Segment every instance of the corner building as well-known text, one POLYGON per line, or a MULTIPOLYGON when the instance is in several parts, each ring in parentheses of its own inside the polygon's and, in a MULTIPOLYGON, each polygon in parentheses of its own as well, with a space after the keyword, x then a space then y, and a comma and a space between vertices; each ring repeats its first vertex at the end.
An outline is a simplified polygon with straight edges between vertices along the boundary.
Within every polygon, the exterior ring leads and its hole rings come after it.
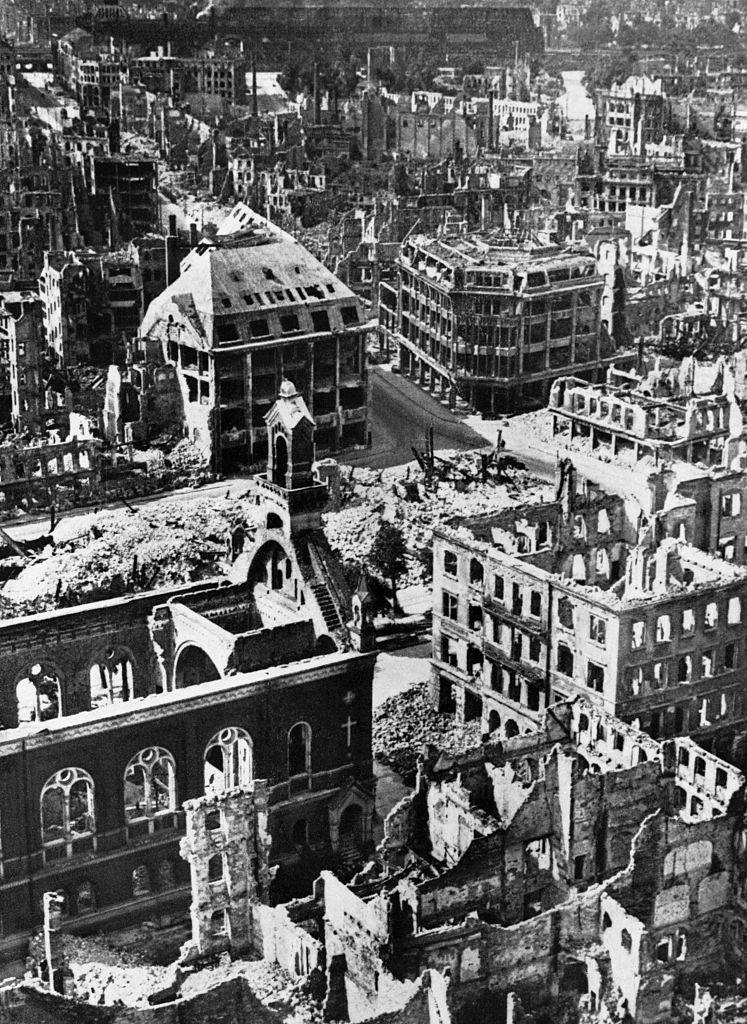
POLYGON ((654 528, 640 526, 623 499, 589 489, 578 495, 572 466, 561 480, 557 501, 516 507, 507 512, 452 522, 435 530, 432 696, 440 710, 455 712, 461 720, 481 719, 485 731, 504 739, 534 730, 546 707, 577 695, 655 738, 693 735, 701 746, 740 765, 745 759, 744 622, 747 616, 747 570, 659 532, 667 527, 660 519, 654 528))
MULTIPOLYGON (((204 240, 182 261, 180 276, 149 306, 140 329, 141 357, 146 364, 173 366, 184 432, 209 455, 216 471, 226 473, 267 460, 268 446, 265 418, 285 377, 294 381, 316 423, 318 448, 331 451, 366 443, 368 432, 368 379, 365 342, 368 328, 358 298, 292 237, 239 204, 213 240, 204 240)), ((141 395, 141 409, 148 404, 141 395)))
POLYGON ((453 405, 460 396, 478 411, 492 415, 545 405, 553 379, 569 372, 591 381, 603 380, 606 369, 613 361, 619 366, 632 362, 632 354, 620 351, 601 323, 600 311, 604 281, 592 256, 530 241, 522 243, 497 233, 480 232, 436 238, 416 235, 404 242, 398 261, 396 311, 386 307, 394 298, 391 289, 382 289, 380 300, 385 306, 381 322, 392 323, 388 341, 399 350, 402 371, 453 405))

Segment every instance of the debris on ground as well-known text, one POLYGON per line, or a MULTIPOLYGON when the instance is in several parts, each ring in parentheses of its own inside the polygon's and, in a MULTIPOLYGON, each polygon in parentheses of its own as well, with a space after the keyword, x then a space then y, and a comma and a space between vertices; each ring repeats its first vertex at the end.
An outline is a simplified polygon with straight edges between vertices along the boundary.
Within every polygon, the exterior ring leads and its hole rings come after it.
POLYGON ((232 530, 240 526, 251 533, 256 525, 254 508, 234 498, 210 497, 191 500, 187 505, 176 499, 125 509, 103 510, 86 519, 83 532, 48 550, 5 585, 0 596, 0 619, 32 614, 56 608, 217 577, 224 575, 232 530))
POLYGON ((455 516, 470 516, 499 511, 515 505, 517 499, 526 502, 552 498, 553 489, 524 470, 511 469, 505 482, 480 481, 480 452, 437 452, 454 465, 451 479, 437 481, 432 488, 427 488, 425 474, 417 462, 385 470, 341 466, 341 511, 327 514, 323 517, 325 533, 332 548, 344 562, 366 565, 379 525, 384 519, 397 524, 403 531, 408 552, 406 573, 397 581, 400 588, 430 582, 432 575, 431 559, 433 527, 455 516))
POLYGON ((375 759, 391 768, 411 784, 416 771, 417 760, 425 744, 433 744, 445 753, 461 753, 479 744, 481 740, 481 724, 479 719, 460 726, 453 716, 434 710, 431 704, 428 681, 416 684, 408 690, 387 699, 374 711, 373 734, 373 751, 375 759))

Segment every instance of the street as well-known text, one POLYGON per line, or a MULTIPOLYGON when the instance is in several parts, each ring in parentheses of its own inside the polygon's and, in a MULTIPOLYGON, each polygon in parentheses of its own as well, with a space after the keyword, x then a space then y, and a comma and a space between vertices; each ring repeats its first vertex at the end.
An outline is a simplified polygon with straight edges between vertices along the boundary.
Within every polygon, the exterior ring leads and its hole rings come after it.
MULTIPOLYGON (((433 397, 406 378, 375 366, 371 368, 372 382, 371 411, 372 447, 341 453, 338 460, 343 464, 380 469, 404 464, 413 460, 412 446, 425 448, 429 428, 433 425, 435 449, 469 450, 493 448, 500 425, 495 421, 485 421, 470 416, 473 426, 461 420, 433 397)), ((249 479, 239 478, 204 485, 196 489, 189 488, 132 500, 128 503, 137 507, 164 500, 174 501, 186 505, 193 501, 213 495, 230 494, 235 497, 248 489, 249 479)), ((503 434, 505 450, 523 461, 527 469, 546 480, 554 480, 555 461, 544 452, 525 446, 520 433, 508 426, 503 434)), ((49 514, 43 511, 8 524, 3 528, 15 540, 30 540, 48 532, 49 514)), ((70 523, 91 515, 93 508, 86 507, 65 513, 60 517, 70 523)), ((119 501, 103 507, 126 508, 123 502, 119 501)))
POLYGON ((372 365, 371 416, 372 445, 370 449, 341 454, 340 461, 345 464, 379 469, 403 464, 413 460, 411 446, 424 447, 427 441, 428 430, 433 425, 435 448, 467 450, 488 447, 489 441, 459 419, 437 400, 408 379, 372 365))

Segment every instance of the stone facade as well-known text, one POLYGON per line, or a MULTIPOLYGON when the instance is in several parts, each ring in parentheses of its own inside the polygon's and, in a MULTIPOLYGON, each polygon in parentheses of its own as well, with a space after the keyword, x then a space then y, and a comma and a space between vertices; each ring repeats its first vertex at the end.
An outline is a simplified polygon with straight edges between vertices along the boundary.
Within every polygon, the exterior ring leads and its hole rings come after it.
MULTIPOLYGON (((0 900, 4 907, 0 957, 9 962, 20 955, 27 931, 40 921, 42 893, 54 889, 66 893, 66 927, 80 932, 153 914, 167 915, 187 905, 186 867, 176 858, 186 819, 180 804, 208 796, 234 821, 220 850, 241 874, 241 857, 259 857, 257 894, 267 895, 264 839, 257 838, 255 853, 241 846, 240 814, 266 816, 279 895, 306 891, 322 860, 350 868, 361 862, 370 844, 375 785, 371 762, 372 680, 376 653, 369 598, 364 588, 351 595, 320 528, 327 488, 313 474, 314 448, 313 422, 301 397, 288 384, 272 417, 274 442, 268 476, 255 480, 256 531, 233 537, 230 578, 191 584, 0 622, 0 750, 2 842, 0 857, 0 900), (254 810, 223 804, 220 797, 237 789, 253 792, 254 810), (283 447, 286 472, 276 474, 274 461, 283 447), (266 779, 266 790, 252 782, 266 779)), ((187 849, 197 855, 196 834, 210 807, 188 803, 187 849)), ((232 898, 248 899, 235 878, 225 890, 223 909, 232 910, 232 898)), ((202 908, 206 893, 194 890, 193 903, 202 908)))
POLYGON ((251 903, 268 901, 270 888, 269 853, 271 841, 267 831, 267 795, 265 782, 255 780, 251 789, 232 789, 219 794, 184 803, 186 834, 180 845, 180 854, 190 865, 192 895, 191 912, 194 946, 200 956, 228 947, 233 955, 247 951, 253 944, 251 928, 251 903))
POLYGON ((702 552, 679 539, 680 520, 664 515, 647 520, 636 503, 602 493, 587 485, 578 494, 573 468, 566 464, 556 502, 515 507, 506 513, 453 522, 436 530, 434 548, 433 699, 443 711, 455 711, 460 719, 481 718, 485 731, 508 738, 534 728, 546 706, 572 695, 582 695, 655 736, 696 735, 701 743, 728 757, 742 758, 741 736, 746 721, 741 689, 743 656, 741 633, 747 590, 747 569, 702 552))

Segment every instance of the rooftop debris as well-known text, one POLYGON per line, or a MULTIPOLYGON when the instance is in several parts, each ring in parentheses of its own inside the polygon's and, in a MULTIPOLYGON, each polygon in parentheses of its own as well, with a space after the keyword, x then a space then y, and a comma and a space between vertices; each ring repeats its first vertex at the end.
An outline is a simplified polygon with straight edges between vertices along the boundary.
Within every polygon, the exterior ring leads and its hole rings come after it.
POLYGON ((52 548, 7 584, 0 595, 0 617, 9 618, 126 594, 221 576, 232 529, 239 525, 253 528, 252 510, 239 500, 223 496, 190 500, 188 504, 176 499, 168 499, 142 507, 100 511, 91 522, 87 518, 85 532, 52 548))

